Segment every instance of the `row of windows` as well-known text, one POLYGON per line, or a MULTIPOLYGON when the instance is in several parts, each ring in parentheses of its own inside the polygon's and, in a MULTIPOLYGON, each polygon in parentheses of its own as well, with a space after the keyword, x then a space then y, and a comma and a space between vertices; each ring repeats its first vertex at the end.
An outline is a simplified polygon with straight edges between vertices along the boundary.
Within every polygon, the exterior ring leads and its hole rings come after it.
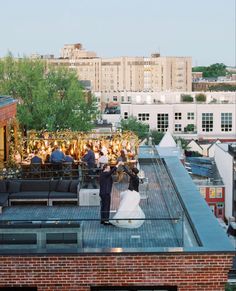
POLYGON ((149 113, 139 113, 138 116, 138 120, 143 121, 148 121, 149 119, 149 113))
MULTIPOLYGON (((221 187, 217 188, 215 188, 211 187, 210 189, 209 187, 209 198, 214 198, 212 199, 218 198, 222 198, 223 196, 223 191, 221 187)), ((202 187, 199 189, 201 194, 205 199, 206 197, 206 190, 205 186, 203 189, 202 187)))
MULTIPOLYGON (((212 132, 214 123, 213 120, 213 113, 202 113, 202 131, 207 132, 212 132)), ((165 132, 168 128, 169 124, 169 114, 167 113, 161 113, 157 114, 157 130, 165 132)), ((228 132, 232 131, 232 113, 221 113, 221 131, 228 132)), ((139 113, 138 116, 138 120, 141 121, 149 121, 150 117, 150 113, 139 113)), ((182 125, 180 124, 175 124, 175 131, 177 132, 181 132, 182 130, 182 125)), ((175 120, 177 120, 181 119, 181 113, 175 113, 175 120)), ((194 118, 194 113, 190 111, 189 115, 190 119, 194 118)), ((128 112, 124 112, 124 119, 128 119, 128 112)))
MULTIPOLYGON (((182 118, 182 113, 180 112, 176 112, 175 115, 175 120, 181 120, 182 118)), ((189 120, 193 120, 194 118, 194 112, 188 112, 187 115, 187 119, 189 120)))

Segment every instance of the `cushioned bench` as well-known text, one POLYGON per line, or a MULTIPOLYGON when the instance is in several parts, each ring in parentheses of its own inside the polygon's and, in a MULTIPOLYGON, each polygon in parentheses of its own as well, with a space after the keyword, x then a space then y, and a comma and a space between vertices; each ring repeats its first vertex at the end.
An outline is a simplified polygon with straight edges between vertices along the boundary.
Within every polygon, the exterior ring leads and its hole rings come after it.
POLYGON ((79 184, 79 180, 22 180, 0 180, 0 207, 16 204, 26 204, 38 203, 48 205, 52 205, 58 203, 63 203, 68 202, 78 204, 78 193, 77 189, 79 184))

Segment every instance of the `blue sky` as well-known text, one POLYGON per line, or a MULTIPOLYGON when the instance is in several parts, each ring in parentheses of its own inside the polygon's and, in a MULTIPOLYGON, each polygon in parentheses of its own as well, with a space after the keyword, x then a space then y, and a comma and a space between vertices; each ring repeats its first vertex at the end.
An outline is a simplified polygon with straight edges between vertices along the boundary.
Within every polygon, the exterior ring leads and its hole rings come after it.
POLYGON ((16 56, 29 55, 34 53, 59 55, 64 44, 81 42, 87 50, 95 51, 98 56, 105 57, 132 56, 148 56, 152 53, 160 51, 162 56, 192 56, 193 65, 207 65, 218 62, 228 65, 235 65, 235 36, 235 0, 113 0, 13 0, 0 0, 1 15, 0 20, 0 57, 5 56, 9 50, 16 56))

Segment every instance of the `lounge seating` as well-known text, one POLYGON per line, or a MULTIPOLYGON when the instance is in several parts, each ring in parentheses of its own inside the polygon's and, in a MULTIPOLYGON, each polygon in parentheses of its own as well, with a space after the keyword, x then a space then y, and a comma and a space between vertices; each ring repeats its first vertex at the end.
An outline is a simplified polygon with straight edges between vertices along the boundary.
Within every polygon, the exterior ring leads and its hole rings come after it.
POLYGON ((78 193, 77 189, 79 184, 79 180, 0 180, 0 209, 4 206, 19 204, 28 204, 37 203, 44 204, 49 206, 60 203, 71 203, 78 204, 78 193))

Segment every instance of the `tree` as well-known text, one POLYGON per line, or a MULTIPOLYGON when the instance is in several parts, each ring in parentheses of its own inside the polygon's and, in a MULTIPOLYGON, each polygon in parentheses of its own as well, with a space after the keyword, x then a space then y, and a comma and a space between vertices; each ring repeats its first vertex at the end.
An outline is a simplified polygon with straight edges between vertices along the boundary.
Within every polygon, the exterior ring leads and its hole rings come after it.
POLYGON ((15 60, 10 54, 0 62, 0 92, 4 95, 10 95, 19 101, 17 108, 17 117, 21 126, 30 129, 34 129, 38 130, 45 129, 52 131, 60 129, 70 129, 74 130, 87 131, 91 129, 97 112, 94 99, 86 100, 85 95, 75 73, 64 68, 60 67, 59 68, 47 67, 45 62, 38 60, 33 60, 26 58, 15 60))
POLYGON ((213 85, 209 87, 209 90, 212 91, 228 91, 235 92, 236 90, 236 86, 234 85, 224 83, 220 83, 222 84, 213 85))
POLYGON ((188 124, 184 129, 185 132, 193 132, 195 128, 194 124, 188 124))
POLYGON ((225 287, 225 291, 235 291, 236 289, 236 284, 234 283, 227 283, 225 287))
POLYGON ((161 132, 157 130, 151 130, 150 133, 150 137, 151 137, 154 144, 157 145, 159 144, 164 135, 164 132, 161 132))
POLYGON ((225 76, 229 74, 229 73, 226 69, 226 65, 225 65, 222 63, 216 63, 209 66, 204 66, 196 67, 192 68, 192 71, 195 72, 203 72, 203 77, 214 78, 216 78, 220 76, 225 76))
POLYGON ((187 94, 181 94, 181 101, 184 102, 193 102, 193 97, 191 95, 187 94))
POLYGON ((203 93, 198 93, 200 94, 196 94, 195 98, 197 102, 206 102, 206 95, 203 93))
POLYGON ((138 121, 136 117, 135 117, 132 116, 127 119, 122 119, 121 122, 121 128, 123 131, 127 130, 132 131, 142 140, 146 138, 148 135, 149 130, 149 126, 148 125, 143 123, 140 121, 138 121))

